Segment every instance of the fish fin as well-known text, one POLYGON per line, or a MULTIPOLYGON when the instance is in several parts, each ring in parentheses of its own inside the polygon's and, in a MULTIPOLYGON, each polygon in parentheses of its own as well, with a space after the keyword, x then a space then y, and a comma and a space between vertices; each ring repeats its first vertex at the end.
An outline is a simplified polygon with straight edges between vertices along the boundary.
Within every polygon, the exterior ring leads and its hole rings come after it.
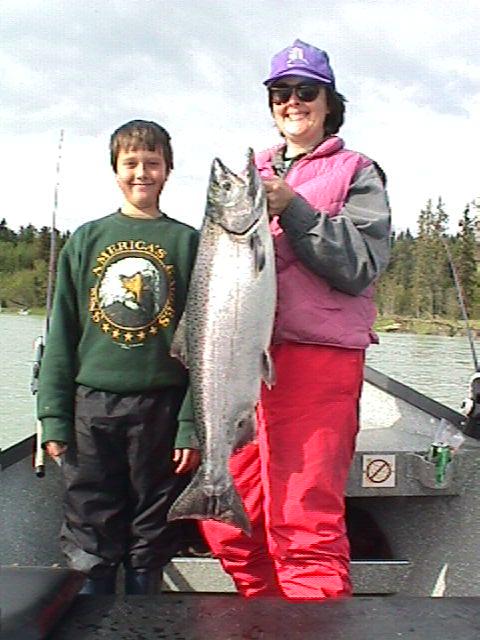
POLYGON ((236 431, 234 450, 236 450, 244 446, 250 442, 255 439, 257 431, 257 425, 255 413, 253 412, 240 421, 237 427, 237 433, 236 431))
POLYGON ((262 378, 265 383, 269 389, 274 385, 276 381, 276 377, 274 365, 269 351, 263 351, 262 378))
POLYGON ((268 218, 267 211, 267 200, 265 187, 260 174, 255 164, 255 156, 253 148, 249 148, 247 152, 247 162, 246 175, 249 186, 249 192, 252 198, 254 209, 263 211, 265 216, 268 218))
POLYGON ((189 366, 187 344, 187 337, 185 313, 183 313, 175 331, 170 350, 170 356, 177 358, 187 369, 189 366))
POLYGON ((251 526, 240 497, 231 482, 220 495, 208 495, 204 489, 204 474, 201 467, 191 482, 176 500, 170 508, 167 518, 169 522, 180 519, 191 519, 206 520, 211 519, 233 525, 244 531, 247 535, 251 535, 251 526))
POLYGON ((265 266, 266 262, 266 256, 265 247, 258 233, 254 232, 250 239, 250 245, 252 249, 254 256, 255 271, 258 273, 262 272, 265 266))

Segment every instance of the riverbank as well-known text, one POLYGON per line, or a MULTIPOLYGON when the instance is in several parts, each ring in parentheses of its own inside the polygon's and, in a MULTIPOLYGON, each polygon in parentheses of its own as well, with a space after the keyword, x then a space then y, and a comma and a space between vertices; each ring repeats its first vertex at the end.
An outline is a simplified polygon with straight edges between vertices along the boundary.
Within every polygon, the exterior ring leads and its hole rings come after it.
MULTIPOLYGON (((464 321, 453 320, 438 317, 430 318, 419 318, 396 316, 378 316, 374 329, 379 332, 392 333, 400 333, 420 335, 455 336, 465 336, 467 332, 464 321)), ((480 320, 472 320, 470 323, 470 329, 475 337, 480 337, 480 320)))
MULTIPOLYGON (((432 335, 453 337, 454 336, 466 336, 466 331, 465 323, 462 321, 438 317, 430 318, 422 318, 406 317, 394 315, 390 316, 385 316, 379 315, 374 326, 375 331, 383 333, 395 333, 419 335, 432 335)), ((26 310, 21 310, 8 308, 4 308, 2 313, 10 315, 28 315, 45 317, 45 308, 34 308, 26 310)), ((480 337, 480 320, 472 320, 469 324, 474 337, 480 337)))
POLYGON ((7 315, 30 315, 34 316, 45 317, 46 312, 45 308, 39 307, 27 308, 23 308, 15 307, 17 308, 9 307, 2 307, 1 310, 2 314, 7 315))

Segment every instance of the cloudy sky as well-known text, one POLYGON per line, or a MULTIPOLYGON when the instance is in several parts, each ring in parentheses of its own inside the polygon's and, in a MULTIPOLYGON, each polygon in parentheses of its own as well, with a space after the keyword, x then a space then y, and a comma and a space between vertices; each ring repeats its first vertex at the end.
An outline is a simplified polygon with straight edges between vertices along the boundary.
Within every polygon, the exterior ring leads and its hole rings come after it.
POLYGON ((340 90, 348 99, 346 123, 341 132, 348 146, 375 158, 387 172, 395 228, 415 230, 417 214, 429 198, 443 197, 454 229, 464 206, 480 194, 480 0, 296 0, 0 0, 0 174, 3 186, 1 215, 13 229, 25 224, 50 225, 60 129, 65 131, 61 168, 57 227, 72 230, 88 219, 99 217, 119 207, 120 200, 108 162, 108 136, 118 126, 133 118, 155 119, 172 133, 176 167, 162 196, 162 210, 197 227, 202 219, 210 161, 217 155, 234 169, 240 169, 248 145, 258 150, 277 142, 262 84, 267 75, 271 56, 298 37, 328 51, 340 90))

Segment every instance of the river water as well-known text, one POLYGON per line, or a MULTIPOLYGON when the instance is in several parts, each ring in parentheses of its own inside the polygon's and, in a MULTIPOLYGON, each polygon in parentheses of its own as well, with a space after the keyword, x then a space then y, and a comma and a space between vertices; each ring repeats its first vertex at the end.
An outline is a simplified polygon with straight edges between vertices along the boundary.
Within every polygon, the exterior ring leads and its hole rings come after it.
MULTIPOLYGON (((404 334, 380 334, 380 345, 372 346, 367 352, 367 364, 458 411, 466 394, 469 379, 473 372, 472 358, 468 341, 463 337, 423 336, 404 334)), ((33 433, 35 428, 34 402, 29 389, 34 340, 43 332, 44 319, 36 316, 22 316, 3 313, 0 317, 0 448, 8 447, 33 433)), ((480 342, 475 346, 480 353, 480 342)))

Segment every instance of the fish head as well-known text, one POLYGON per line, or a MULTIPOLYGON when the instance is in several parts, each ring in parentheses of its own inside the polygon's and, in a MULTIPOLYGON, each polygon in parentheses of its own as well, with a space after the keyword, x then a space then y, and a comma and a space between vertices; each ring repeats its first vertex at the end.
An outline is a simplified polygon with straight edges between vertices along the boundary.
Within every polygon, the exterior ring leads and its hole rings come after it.
POLYGON ((266 199, 265 190, 259 173, 255 166, 253 150, 249 148, 246 168, 242 175, 238 175, 225 166, 220 159, 215 158, 212 164, 207 195, 206 215, 228 232, 238 235, 242 235, 248 232, 256 223, 266 210, 266 199))

